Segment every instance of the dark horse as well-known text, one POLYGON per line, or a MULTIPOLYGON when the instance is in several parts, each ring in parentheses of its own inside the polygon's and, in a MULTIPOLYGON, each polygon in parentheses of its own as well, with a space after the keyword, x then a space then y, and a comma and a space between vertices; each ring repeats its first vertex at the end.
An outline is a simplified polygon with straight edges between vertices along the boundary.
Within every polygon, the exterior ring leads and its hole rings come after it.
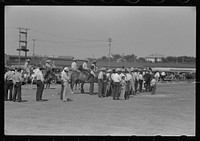
POLYGON ((45 69, 44 70, 44 81, 46 85, 45 89, 46 88, 50 88, 51 81, 54 79, 55 75, 53 71, 52 70, 52 69, 47 68, 45 69))
POLYGON ((75 84, 76 86, 79 82, 81 85, 81 89, 80 87, 81 93, 85 93, 84 90, 83 86, 84 88, 84 83, 90 82, 93 77, 91 77, 91 75, 89 71, 85 70, 83 70, 80 66, 79 71, 73 71, 75 70, 71 71, 71 89, 73 90, 75 84))

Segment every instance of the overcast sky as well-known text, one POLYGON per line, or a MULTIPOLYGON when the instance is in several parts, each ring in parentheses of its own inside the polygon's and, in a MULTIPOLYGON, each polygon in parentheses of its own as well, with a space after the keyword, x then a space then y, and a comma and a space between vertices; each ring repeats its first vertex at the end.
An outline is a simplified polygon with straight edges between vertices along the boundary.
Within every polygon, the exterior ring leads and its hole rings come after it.
POLYGON ((111 51, 112 54, 134 54, 139 57, 144 57, 156 53, 162 54, 166 56, 179 56, 183 55, 192 56, 196 56, 196 7, 130 7, 86 6, 51 6, 47 7, 41 6, 7 6, 5 9, 5 53, 10 55, 19 54, 16 50, 19 46, 19 31, 16 27, 29 28, 28 33, 28 50, 29 48, 28 56, 33 54, 33 39, 36 39, 35 46, 35 54, 40 55, 59 56, 70 55, 80 59, 90 57, 100 57, 104 55, 107 56, 109 51, 108 42, 108 38, 112 38, 111 51))

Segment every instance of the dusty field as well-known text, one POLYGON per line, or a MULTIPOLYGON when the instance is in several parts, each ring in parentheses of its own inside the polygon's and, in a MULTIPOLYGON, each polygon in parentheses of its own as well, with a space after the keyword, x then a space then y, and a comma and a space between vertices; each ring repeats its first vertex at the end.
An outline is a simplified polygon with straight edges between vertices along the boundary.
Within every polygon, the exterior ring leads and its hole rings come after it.
MULTIPOLYGON (((81 94, 77 91, 73 96, 73 102, 62 102, 58 94, 60 90, 60 85, 53 85, 51 89, 45 89, 43 96, 44 102, 36 102, 35 97, 36 87, 30 90, 29 90, 27 86, 23 86, 22 93, 22 97, 25 101, 21 103, 16 103, 8 101, 5 102, 4 121, 4 130, 6 135, 116 135, 132 135, 143 136, 147 135, 150 136, 161 135, 166 136, 195 135, 195 84, 189 83, 191 84, 162 84, 157 86, 157 94, 152 96, 150 93, 143 93, 135 96, 131 96, 129 100, 114 101, 111 97, 103 98, 99 98, 95 95, 81 94)), ((85 91, 88 92, 88 86, 86 83, 85 87, 85 91)), ((97 92, 97 88, 95 85, 95 89, 97 92)))

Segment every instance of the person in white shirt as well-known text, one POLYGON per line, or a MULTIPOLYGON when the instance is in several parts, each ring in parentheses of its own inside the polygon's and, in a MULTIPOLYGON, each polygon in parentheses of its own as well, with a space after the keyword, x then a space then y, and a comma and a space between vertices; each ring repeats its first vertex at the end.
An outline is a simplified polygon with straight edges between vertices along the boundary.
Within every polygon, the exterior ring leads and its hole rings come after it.
POLYGON ((65 67, 63 71, 61 73, 61 78, 63 82, 64 87, 63 94, 62 99, 63 97, 63 102, 69 101, 73 101, 72 100, 70 97, 70 93, 73 94, 73 93, 70 86, 70 80, 71 80, 69 72, 69 68, 67 67, 65 67))
POLYGON ((162 72, 160 78, 161 76, 161 78, 163 82, 166 75, 165 71, 162 72))
POLYGON ((143 79, 144 81, 143 75, 143 71, 140 71, 139 74, 138 79, 139 77, 139 92, 142 93, 143 91, 142 92, 143 88, 143 79))
POLYGON ((114 84, 112 85, 114 85, 113 94, 113 100, 119 100, 120 92, 120 84, 121 78, 119 74, 120 74, 120 69, 118 68, 117 67, 116 72, 114 72, 111 76, 111 78, 114 84))
POLYGON ((92 67, 91 65, 90 76, 88 79, 90 80, 90 89, 89 87, 90 91, 90 95, 92 95, 94 90, 94 82, 96 75, 94 72, 95 72, 94 69, 93 65, 92 67))
POLYGON ((156 81, 159 81, 160 77, 160 73, 157 71, 156 71, 154 76, 155 76, 156 81))
POLYGON ((106 93, 105 91, 106 95, 106 96, 110 96, 111 94, 111 75, 112 71, 113 70, 109 69, 108 68, 106 76, 107 78, 106 93))
POLYGON ((154 76, 153 77, 150 83, 151 89, 151 94, 154 95, 155 95, 155 93, 157 82, 154 76))
POLYGON ((42 70, 42 67, 38 66, 37 69, 37 73, 34 75, 36 75, 37 83, 36 100, 37 101, 42 101, 42 95, 44 88, 44 78, 43 74, 41 70, 42 70))
POLYGON ((75 71, 79 71, 78 68, 78 66, 76 62, 78 60, 74 59, 73 60, 73 61, 71 65, 71 69, 75 71))
POLYGON ((105 87, 104 89, 104 84, 105 70, 106 72, 105 68, 101 68, 101 70, 98 75, 98 97, 102 98, 104 93, 105 93, 104 91, 105 87))
POLYGON ((92 70, 96 72, 98 69, 96 65, 97 61, 95 59, 91 65, 91 67, 95 68, 92 70))
POLYGON ((126 88, 125 99, 129 99, 129 96, 131 92, 131 82, 130 84, 132 77, 131 73, 130 75, 130 70, 127 68, 125 72, 126 80, 125 78, 126 84, 126 88))
POLYGON ((45 66, 47 69, 51 69, 50 61, 51 62, 50 60, 46 60, 45 66))
POLYGON ((82 69, 85 70, 89 70, 88 65, 87 67, 87 63, 90 61, 86 60, 85 60, 82 66, 82 69))

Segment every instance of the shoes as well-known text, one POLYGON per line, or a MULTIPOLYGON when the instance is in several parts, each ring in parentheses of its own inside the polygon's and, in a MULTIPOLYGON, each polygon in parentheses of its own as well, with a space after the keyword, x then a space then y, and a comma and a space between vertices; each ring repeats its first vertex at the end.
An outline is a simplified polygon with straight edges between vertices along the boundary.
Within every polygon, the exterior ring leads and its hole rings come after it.
POLYGON ((68 98, 67 101, 74 101, 72 99, 68 98))

